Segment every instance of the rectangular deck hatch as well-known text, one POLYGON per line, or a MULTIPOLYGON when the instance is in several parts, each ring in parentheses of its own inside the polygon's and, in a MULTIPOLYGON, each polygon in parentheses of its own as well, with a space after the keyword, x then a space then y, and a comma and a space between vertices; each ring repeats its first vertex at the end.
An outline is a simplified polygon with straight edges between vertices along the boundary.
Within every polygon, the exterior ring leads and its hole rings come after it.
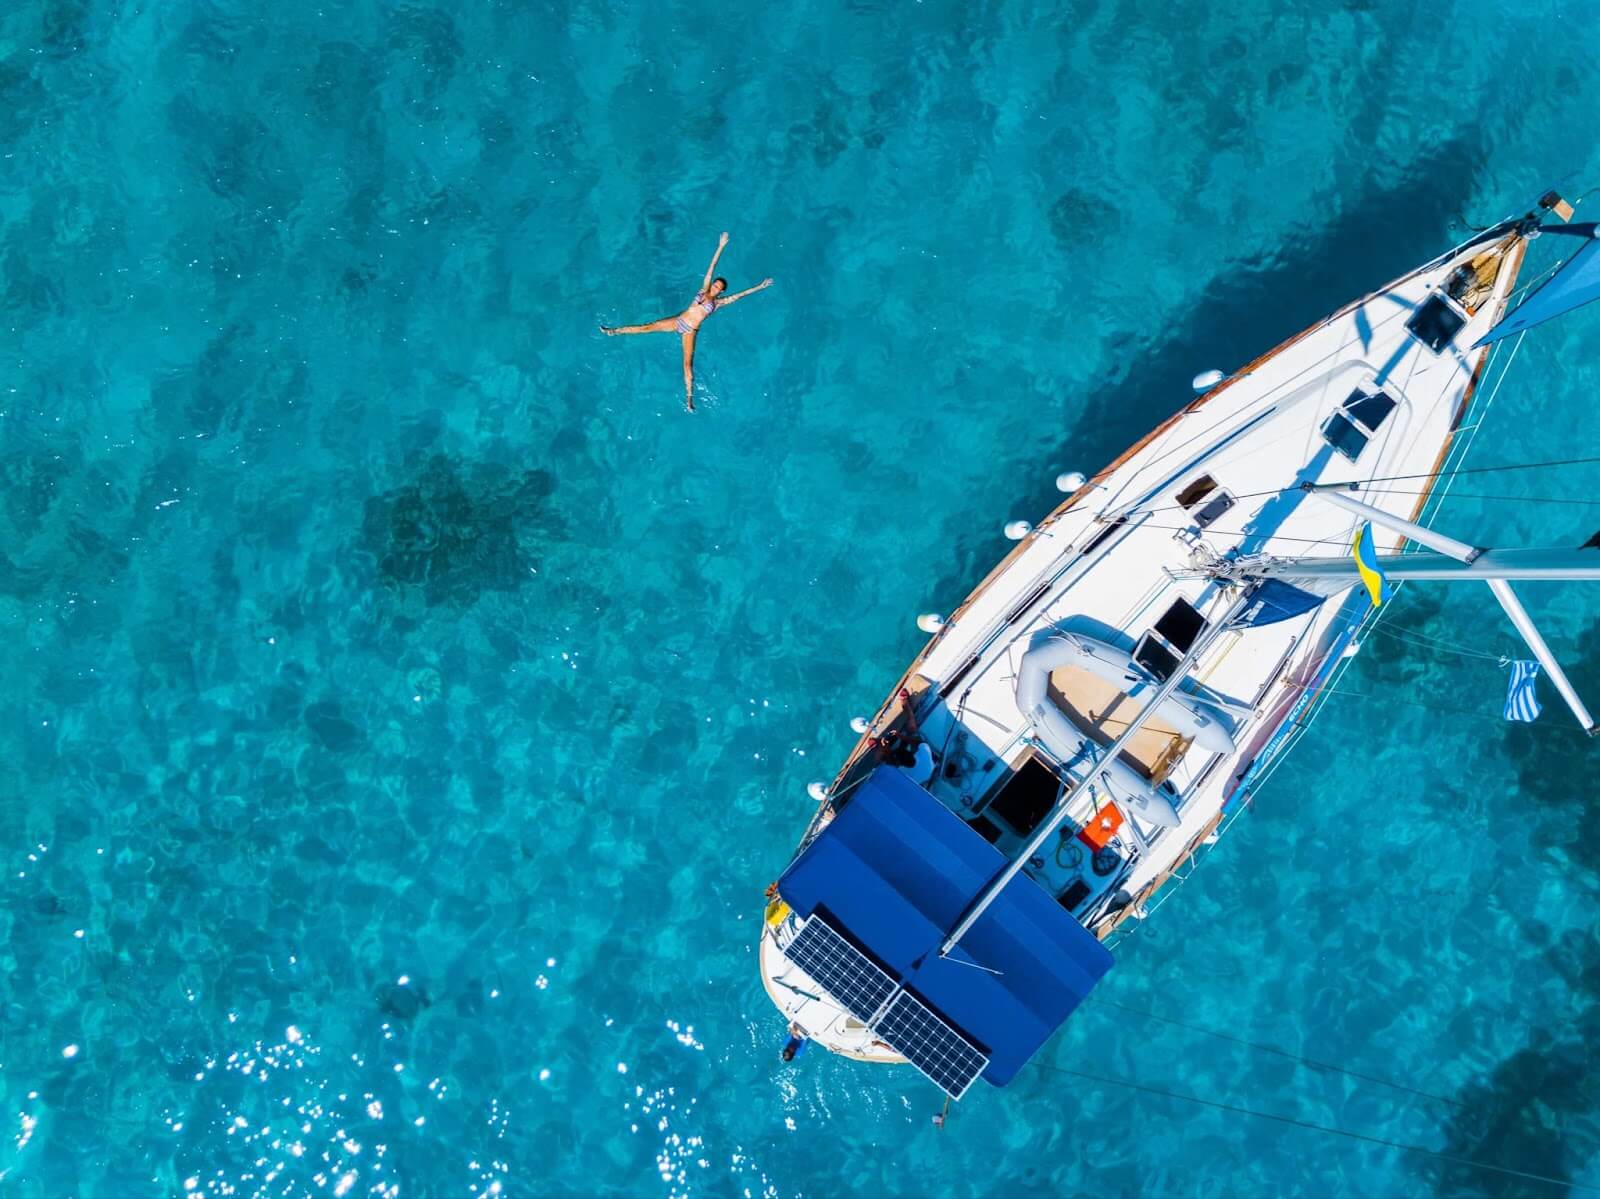
POLYGON ((1396 401, 1383 391, 1369 392, 1358 388, 1346 398, 1340 409, 1325 422, 1322 429, 1323 438, 1349 461, 1356 461, 1367 444, 1370 437, 1375 434, 1397 405, 1396 401))
POLYGON ((1176 504, 1191 510, 1213 492, 1217 486, 1216 481, 1207 473, 1193 480, 1176 494, 1176 504))
POLYGON ((1207 528, 1235 505, 1235 498, 1224 489, 1220 489, 1214 478, 1207 473, 1193 480, 1177 493, 1176 501, 1202 529, 1207 528))
POLYGON ((1233 496, 1225 491, 1220 491, 1192 513, 1194 521, 1201 529, 1210 527, 1213 523, 1232 508, 1236 502, 1233 496))
POLYGON ((1032 833, 1055 806, 1061 794, 1061 783, 1057 776, 1036 757, 1030 757, 1008 779, 984 810, 988 814, 1001 816, 1019 836, 1026 837, 1032 833))
POLYGON ((1206 620, 1198 610, 1181 595, 1155 624, 1154 629, 1178 652, 1186 654, 1206 625, 1206 620))
POLYGON ((1180 664, 1181 656, 1174 653, 1154 637, 1152 633, 1146 632, 1136 645, 1133 654, 1133 659, 1159 681, 1166 681, 1180 664))
POLYGON ((1450 344, 1467 322, 1467 318, 1458 311, 1441 293, 1436 292, 1426 300, 1406 322, 1406 328, 1433 353, 1437 354, 1450 344))
POLYGON ((1396 401, 1381 391, 1374 394, 1359 392, 1353 393, 1346 401, 1344 406, 1347 414, 1359 425, 1370 431, 1376 431, 1396 405, 1396 401))

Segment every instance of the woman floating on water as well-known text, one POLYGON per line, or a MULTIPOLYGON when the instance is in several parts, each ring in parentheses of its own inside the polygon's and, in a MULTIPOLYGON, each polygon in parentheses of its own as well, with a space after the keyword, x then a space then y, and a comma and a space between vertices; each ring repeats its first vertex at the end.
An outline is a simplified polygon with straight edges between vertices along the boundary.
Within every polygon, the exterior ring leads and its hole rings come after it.
POLYGON ((698 329, 712 313, 772 284, 773 280, 769 278, 755 286, 733 295, 726 295, 727 280, 713 276, 719 258, 729 240, 729 233, 722 232, 717 249, 706 272, 705 279, 692 304, 677 316, 660 319, 646 324, 615 327, 600 326, 606 335, 676 332, 682 336, 683 362, 687 409, 693 413, 693 357, 698 329))

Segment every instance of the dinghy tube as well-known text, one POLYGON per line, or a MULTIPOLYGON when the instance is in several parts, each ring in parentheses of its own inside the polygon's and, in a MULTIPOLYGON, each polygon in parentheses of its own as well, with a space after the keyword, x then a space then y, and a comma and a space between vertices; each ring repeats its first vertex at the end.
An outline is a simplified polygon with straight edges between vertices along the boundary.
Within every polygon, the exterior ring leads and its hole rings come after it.
MULTIPOLYGON (((1151 678, 1134 664, 1129 654, 1105 643, 1077 634, 1053 633, 1035 642, 1024 654, 1017 668, 1016 697, 1020 712, 1032 722, 1041 741, 1060 762, 1068 762, 1089 746, 1088 740, 1047 696, 1050 671, 1071 665, 1119 685, 1137 701, 1137 690, 1151 686, 1151 678)), ((1099 766, 1116 797, 1129 803, 1136 814, 1149 823, 1163 827, 1176 827, 1181 820, 1170 799, 1120 759, 1099 766)), ((1205 748, 1223 752, 1233 747, 1233 735, 1215 712, 1189 695, 1175 693, 1157 707, 1155 715, 1205 748)))
MULTIPOLYGON (((1049 673, 1064 667, 1076 667, 1119 687, 1138 706, 1141 691, 1152 691, 1159 685, 1126 651, 1082 634, 1053 632, 1034 643, 1023 656, 1017 676, 1018 704, 1027 712, 1030 703, 1045 702, 1049 673)), ((1180 689, 1169 694, 1156 709, 1155 717, 1190 739, 1201 748, 1216 753, 1233 753, 1237 748, 1229 725, 1216 709, 1180 689)))

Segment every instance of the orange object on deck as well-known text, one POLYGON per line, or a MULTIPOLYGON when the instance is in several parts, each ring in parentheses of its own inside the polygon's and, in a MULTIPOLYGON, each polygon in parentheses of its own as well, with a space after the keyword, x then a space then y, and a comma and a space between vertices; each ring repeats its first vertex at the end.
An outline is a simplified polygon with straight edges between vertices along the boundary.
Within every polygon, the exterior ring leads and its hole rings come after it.
POLYGON ((1097 851, 1105 847, 1123 824, 1124 818, 1119 808, 1113 803, 1108 803, 1078 832, 1078 838, 1092 849, 1097 851))

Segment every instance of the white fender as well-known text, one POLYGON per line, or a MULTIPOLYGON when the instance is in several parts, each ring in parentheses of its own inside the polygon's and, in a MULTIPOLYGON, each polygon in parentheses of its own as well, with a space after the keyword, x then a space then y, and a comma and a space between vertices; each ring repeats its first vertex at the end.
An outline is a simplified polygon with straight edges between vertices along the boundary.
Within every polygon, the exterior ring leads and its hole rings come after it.
MULTIPOLYGON (((1023 656, 1018 670, 1017 691, 1021 707, 1025 686, 1043 698, 1050 671, 1067 666, 1080 668, 1123 689, 1137 704, 1141 690, 1153 690, 1157 684, 1127 651, 1078 633, 1056 633, 1034 644, 1023 656)), ((1230 753, 1237 749, 1230 727, 1215 708, 1181 689, 1171 693, 1156 709, 1157 718, 1192 739, 1200 747, 1211 752, 1230 753)))

